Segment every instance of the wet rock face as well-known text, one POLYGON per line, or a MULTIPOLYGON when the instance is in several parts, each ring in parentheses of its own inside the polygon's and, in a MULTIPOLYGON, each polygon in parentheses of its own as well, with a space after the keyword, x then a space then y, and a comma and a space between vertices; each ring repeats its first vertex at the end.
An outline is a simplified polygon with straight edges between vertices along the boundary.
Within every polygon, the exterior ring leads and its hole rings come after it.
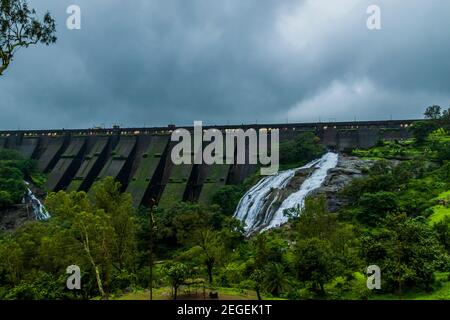
POLYGON ((22 203, 14 205, 6 209, 0 210, 0 231, 13 231, 28 221, 45 220, 49 217, 48 213, 41 203, 46 194, 40 189, 25 182, 27 186, 28 190, 23 196, 22 203))
MULTIPOLYGON (((271 189, 270 194, 265 198, 265 202, 257 216, 257 221, 267 222, 271 220, 276 212, 284 201, 293 193, 297 191, 303 183, 314 170, 313 168, 307 168, 303 169, 299 169, 294 175, 286 186, 285 188, 279 189, 277 188, 271 189)), ((268 225, 264 223, 252 229, 252 233, 258 233, 268 225)))
POLYGON ((286 210, 303 206, 305 198, 314 190, 322 185, 326 178, 328 170, 335 167, 338 162, 338 154, 332 152, 328 152, 320 158, 312 161, 300 168, 292 169, 280 172, 276 175, 263 178, 247 192, 241 199, 235 212, 234 216, 245 224, 246 234, 249 235, 253 233, 275 228, 286 223, 289 219, 285 214, 286 210))
POLYGON ((308 176, 314 172, 314 168, 306 168, 304 169, 300 169, 296 172, 294 176, 290 181, 286 188, 287 189, 289 189, 289 194, 298 190, 300 186, 301 186, 308 176))
POLYGON ((14 230, 28 221, 34 221, 34 215, 32 210, 32 206, 28 204, 19 204, 7 209, 0 211, 0 231, 7 231, 14 230))
POLYGON ((340 155, 338 159, 338 163, 336 167, 329 170, 326 178, 322 186, 313 192, 313 195, 325 195, 327 200, 328 210, 331 212, 335 212, 345 204, 345 200, 338 196, 338 192, 341 190, 353 180, 357 178, 363 177, 365 171, 371 167, 376 162, 372 160, 366 160, 356 157, 352 157, 340 155))

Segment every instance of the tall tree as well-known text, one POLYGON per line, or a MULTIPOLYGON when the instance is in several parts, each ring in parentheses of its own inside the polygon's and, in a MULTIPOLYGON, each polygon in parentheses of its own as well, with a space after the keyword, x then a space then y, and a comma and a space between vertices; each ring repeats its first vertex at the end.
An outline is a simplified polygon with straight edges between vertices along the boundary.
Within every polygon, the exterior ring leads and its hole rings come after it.
POLYGON ((30 8, 25 0, 0 0, 0 57, 1 61, 0 70, 0 77, 6 69, 7 69, 14 57, 18 49, 24 47, 26 48, 37 43, 41 43, 48 45, 55 43, 57 39, 55 35, 56 30, 55 21, 47 11, 41 22, 36 16, 36 11, 30 8))
POLYGON ((424 113, 425 118, 430 119, 436 120, 440 118, 441 116, 441 107, 437 105, 432 105, 434 106, 429 106, 424 113))
POLYGON ((284 267, 281 263, 269 263, 266 267, 263 282, 264 280, 264 286, 268 292, 270 292, 273 296, 278 297, 282 291, 288 287, 289 283, 286 271, 284 267))
POLYGON ((262 300, 261 293, 262 286, 264 279, 264 274, 260 269, 256 269, 251 273, 250 278, 250 280, 255 291, 257 295, 257 299, 260 300, 262 300))
POLYGON ((434 225, 434 228, 437 234, 438 239, 443 246, 450 255, 450 217, 448 216, 441 221, 434 225))
POLYGON ((185 264, 176 262, 177 263, 169 263, 165 265, 162 267, 162 271, 166 276, 168 279, 172 287, 173 293, 173 299, 176 300, 177 298, 178 288, 184 283, 186 278, 188 277, 189 271, 188 267, 185 264))
POLYGON ((109 293, 105 290, 103 273, 107 273, 111 263, 112 242, 115 236, 110 217, 101 209, 95 208, 88 200, 85 192, 78 192, 66 193, 63 191, 56 193, 51 193, 46 200, 46 206, 53 213, 53 218, 68 229, 67 240, 71 244, 73 240, 81 247, 95 274, 98 290, 103 299, 107 299, 109 293))
MULTIPOLYGON (((232 223, 224 223, 223 228, 219 230, 214 227, 215 215, 210 208, 206 208, 200 205, 194 204, 178 204, 170 209, 174 217, 173 223, 176 230, 176 236, 179 242, 197 252, 197 257, 200 259, 206 270, 210 285, 213 281, 214 269, 224 260, 226 253, 230 251, 236 240, 241 234, 239 229, 232 223)), ((224 222, 229 222, 226 218, 224 222)))
POLYGON ((121 184, 117 182, 111 177, 107 177, 95 183, 92 187, 88 197, 95 208, 102 210, 108 215, 114 230, 114 237, 112 241, 113 266, 119 270, 124 270, 133 263, 133 260, 136 255, 136 242, 137 224, 132 203, 132 199, 130 193, 121 193, 121 184))
POLYGON ((394 290, 401 296, 405 290, 412 287, 416 288, 421 287, 426 290, 430 290, 434 279, 434 272, 443 268, 447 258, 438 241, 436 235, 433 231, 431 226, 421 217, 413 219, 408 218, 406 214, 389 214, 385 220, 384 229, 373 231, 364 237, 362 243, 362 253, 365 257, 368 264, 375 264, 380 266, 384 271, 383 282, 389 289, 394 290))
POLYGON ((329 242, 315 238, 308 238, 310 239, 300 240, 296 245, 296 259, 295 263, 297 271, 298 280, 312 283, 314 291, 318 290, 321 295, 325 295, 325 284, 339 274, 335 264, 335 257, 329 242))
POLYGON ((9 284, 15 285, 19 283, 22 277, 23 265, 23 251, 18 244, 14 241, 12 237, 8 237, 0 241, 0 274, 4 273, 6 275, 6 279, 9 284))
POLYGON ((328 212, 326 203, 326 199, 323 195, 318 197, 308 197, 305 201, 304 207, 299 211, 295 212, 294 215, 299 217, 296 222, 297 226, 296 228, 297 234, 300 239, 305 239, 314 237, 323 240, 331 240, 338 227, 337 219, 336 215, 328 212))
POLYGON ((223 253, 225 249, 217 232, 209 228, 203 228, 196 231, 194 236, 194 242, 197 246, 201 248, 202 259, 207 271, 209 283, 212 284, 213 280, 213 272, 218 260, 223 253))

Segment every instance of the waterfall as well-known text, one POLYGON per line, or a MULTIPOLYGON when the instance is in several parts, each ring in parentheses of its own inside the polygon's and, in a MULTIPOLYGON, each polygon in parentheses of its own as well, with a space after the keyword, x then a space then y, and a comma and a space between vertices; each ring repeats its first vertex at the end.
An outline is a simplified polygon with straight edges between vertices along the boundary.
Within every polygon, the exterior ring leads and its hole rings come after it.
POLYGON ((29 183, 25 181, 24 181, 27 186, 27 192, 22 201, 22 203, 30 203, 32 206, 33 212, 35 216, 36 220, 47 220, 51 217, 49 213, 45 207, 41 202, 34 194, 29 187, 29 183))
POLYGON ((239 203, 235 212, 234 217, 245 223, 246 234, 248 235, 257 231, 264 231, 278 226, 288 221, 284 214, 284 210, 296 207, 301 208, 307 195, 321 186, 325 179, 329 169, 336 167, 338 160, 338 154, 329 152, 319 158, 302 167, 281 172, 276 175, 264 177, 243 196, 239 203), (291 193, 288 197, 283 200, 280 193, 289 183, 298 171, 304 169, 313 169, 313 171, 304 181, 298 190, 291 193))

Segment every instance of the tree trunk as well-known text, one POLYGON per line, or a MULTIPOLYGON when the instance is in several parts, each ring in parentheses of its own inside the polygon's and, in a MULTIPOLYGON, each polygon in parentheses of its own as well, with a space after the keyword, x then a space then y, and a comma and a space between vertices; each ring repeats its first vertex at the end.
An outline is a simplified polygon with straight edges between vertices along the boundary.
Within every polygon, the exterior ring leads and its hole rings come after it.
POLYGON ((100 275, 98 267, 97 267, 93 261, 92 259, 91 262, 92 263, 95 270, 96 277, 98 288, 102 297, 102 299, 107 300, 107 297, 103 289, 102 281, 100 275))
POLYGON ((149 278, 150 284, 149 282, 150 290, 150 300, 153 300, 153 271, 154 259, 153 255, 154 247, 154 236, 153 238, 154 228, 152 212, 150 211, 149 219, 150 229, 150 240, 149 255, 150 275, 150 280, 149 278))
POLYGON ((0 75, 1 77, 3 75, 4 69, 5 71, 7 67, 2 65, 0 67, 0 75))
POLYGON ((153 260, 151 257, 150 268, 150 284, 149 282, 150 288, 149 288, 150 290, 150 300, 153 300, 153 260))
POLYGON ((279 295, 279 292, 278 287, 274 288, 272 291, 272 295, 276 297, 280 296, 279 295))
POLYGON ((324 285, 321 281, 319 284, 320 288, 320 293, 323 297, 325 294, 325 292, 324 285))
POLYGON ((398 281, 398 290, 400 299, 402 300, 402 295, 403 297, 402 290, 402 283, 400 279, 398 281))
POLYGON ((98 288, 100 293, 102 297, 102 299, 107 300, 107 297, 103 288, 102 281, 100 275, 99 269, 94 260, 91 254, 89 244, 89 238, 87 232, 85 232, 84 235, 85 240, 84 247, 84 248, 93 267, 95 271, 98 288))
POLYGON ((104 293, 105 297, 105 300, 107 300, 109 299, 110 285, 110 276, 109 271, 107 266, 104 271, 104 281, 105 279, 103 286, 104 293))
POLYGON ((10 60, 2 55, 2 64, 0 66, 0 76, 2 76, 4 71, 8 68, 9 64, 9 62, 10 60))
POLYGON ((211 285, 213 281, 213 265, 212 263, 208 263, 206 264, 207 268, 209 283, 211 285))
POLYGON ((262 300, 260 293, 260 291, 258 287, 256 290, 257 298, 258 300, 262 300))

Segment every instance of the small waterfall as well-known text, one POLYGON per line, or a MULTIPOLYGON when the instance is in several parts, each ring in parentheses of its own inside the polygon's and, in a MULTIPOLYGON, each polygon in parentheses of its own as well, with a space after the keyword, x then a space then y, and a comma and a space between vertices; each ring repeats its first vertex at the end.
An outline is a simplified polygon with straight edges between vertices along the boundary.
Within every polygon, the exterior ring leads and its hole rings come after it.
POLYGON ((315 160, 302 167, 281 172, 276 175, 263 178, 242 197, 235 212, 234 217, 244 222, 246 234, 248 235, 256 231, 264 231, 278 226, 288 221, 284 215, 284 210, 296 207, 301 208, 307 195, 321 186, 325 179, 329 169, 336 167, 338 160, 338 155, 330 152, 322 156, 322 158, 315 160), (289 195, 288 197, 281 201, 281 195, 279 191, 285 188, 298 171, 314 167, 314 171, 307 177, 298 190, 289 195))
POLYGON ((22 203, 30 203, 32 206, 33 212, 35 216, 36 220, 47 220, 51 217, 49 213, 45 207, 41 202, 33 193, 29 187, 29 183, 25 181, 24 181, 27 186, 27 192, 22 201, 22 203))

